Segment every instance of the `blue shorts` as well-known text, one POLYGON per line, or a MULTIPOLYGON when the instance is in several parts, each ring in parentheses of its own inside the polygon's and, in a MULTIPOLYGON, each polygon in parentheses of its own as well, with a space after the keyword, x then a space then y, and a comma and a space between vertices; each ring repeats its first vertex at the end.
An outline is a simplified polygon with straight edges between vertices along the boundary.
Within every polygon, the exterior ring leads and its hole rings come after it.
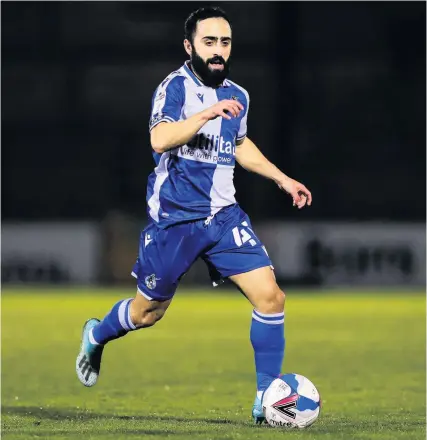
POLYGON ((166 229, 162 229, 153 223, 146 227, 142 232, 140 237, 139 254, 133 269, 132 274, 137 280, 138 291, 145 297, 151 300, 164 301, 172 298, 178 286, 180 280, 200 256, 207 265, 212 282, 216 286, 229 276, 247 272, 258 268, 272 265, 265 248, 255 234, 253 230, 248 216, 238 205, 234 204, 222 209, 211 219, 203 219, 174 225, 166 229))

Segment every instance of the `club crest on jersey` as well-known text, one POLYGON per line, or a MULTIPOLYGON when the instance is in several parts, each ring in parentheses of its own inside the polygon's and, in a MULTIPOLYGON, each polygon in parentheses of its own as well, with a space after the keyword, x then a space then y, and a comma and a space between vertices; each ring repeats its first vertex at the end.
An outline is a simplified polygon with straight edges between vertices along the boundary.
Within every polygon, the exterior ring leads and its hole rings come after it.
POLYGON ((156 278, 156 275, 154 274, 148 275, 150 276, 145 277, 145 283, 147 287, 151 290, 152 290, 155 288, 157 283, 155 282, 158 280, 160 280, 160 278, 156 278))

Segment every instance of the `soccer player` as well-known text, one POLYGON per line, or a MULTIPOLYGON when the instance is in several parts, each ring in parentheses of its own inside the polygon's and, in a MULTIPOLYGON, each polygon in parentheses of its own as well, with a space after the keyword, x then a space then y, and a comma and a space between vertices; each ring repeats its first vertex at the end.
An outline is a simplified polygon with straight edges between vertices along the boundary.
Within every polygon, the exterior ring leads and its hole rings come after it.
POLYGON ((193 12, 186 21, 184 47, 190 59, 163 80, 154 93, 149 128, 156 167, 148 179, 147 197, 149 224, 141 233, 138 257, 131 273, 137 280, 137 292, 135 298, 120 300, 102 320, 91 318, 84 325, 80 350, 76 362, 77 376, 84 385, 90 387, 96 384, 100 371, 101 358, 105 344, 132 331, 152 326, 162 318, 171 302, 180 280, 199 256, 207 265, 214 286, 228 278, 241 290, 253 306, 250 338, 254 352, 257 386, 252 415, 256 423, 263 422, 262 395, 273 379, 280 374, 284 355, 284 311, 285 295, 276 282, 271 261, 264 247, 254 232, 249 217, 237 204, 234 196, 233 171, 236 160, 243 168, 272 180, 284 191, 292 197, 294 206, 301 208, 312 203, 311 193, 304 185, 286 175, 270 162, 247 136, 249 97, 247 90, 228 79, 232 39, 231 23, 224 11, 218 8, 206 7, 193 12))

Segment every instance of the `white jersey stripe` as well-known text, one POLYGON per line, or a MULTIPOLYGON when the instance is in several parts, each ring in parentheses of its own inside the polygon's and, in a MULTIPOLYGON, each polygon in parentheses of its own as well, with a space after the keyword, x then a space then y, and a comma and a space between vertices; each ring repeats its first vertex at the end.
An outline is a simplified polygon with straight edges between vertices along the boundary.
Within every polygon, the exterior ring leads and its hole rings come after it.
POLYGON ((148 204, 150 208, 149 212, 151 217, 158 222, 159 220, 160 198, 160 190, 162 185, 168 176, 168 164, 170 157, 170 152, 162 153, 158 166, 155 168, 156 178, 154 185, 153 195, 151 197, 148 201, 148 204))

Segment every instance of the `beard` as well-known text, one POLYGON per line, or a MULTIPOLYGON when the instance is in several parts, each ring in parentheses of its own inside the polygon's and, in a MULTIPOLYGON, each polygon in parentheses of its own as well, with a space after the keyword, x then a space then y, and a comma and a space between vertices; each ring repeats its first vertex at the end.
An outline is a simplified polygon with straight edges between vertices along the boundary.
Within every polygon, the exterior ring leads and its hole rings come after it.
POLYGON ((197 75, 201 78, 203 83, 207 86, 212 87, 218 87, 224 80, 229 75, 230 67, 230 58, 226 61, 220 56, 216 56, 205 61, 199 56, 193 47, 191 58, 191 64, 197 75), (209 63, 215 64, 219 64, 223 66, 223 70, 217 69, 214 70, 209 67, 209 63))

